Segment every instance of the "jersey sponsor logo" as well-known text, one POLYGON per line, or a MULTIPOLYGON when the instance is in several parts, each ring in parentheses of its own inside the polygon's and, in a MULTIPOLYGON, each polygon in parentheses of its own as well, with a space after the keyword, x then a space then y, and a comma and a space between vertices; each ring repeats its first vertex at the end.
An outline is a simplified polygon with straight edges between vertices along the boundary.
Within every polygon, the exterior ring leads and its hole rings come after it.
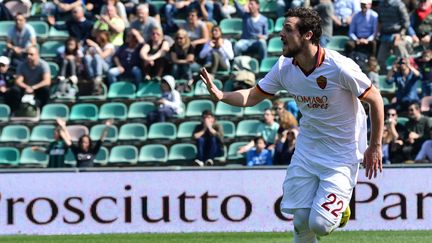
POLYGON ((327 78, 321 75, 322 76, 319 76, 316 80, 316 81, 318 85, 321 89, 325 89, 325 88, 327 84, 327 78))
POLYGON ((316 96, 303 96, 299 95, 297 96, 295 95, 293 96, 296 102, 301 103, 307 103, 307 107, 313 109, 327 109, 328 107, 328 97, 326 96, 320 96, 322 97, 316 96))

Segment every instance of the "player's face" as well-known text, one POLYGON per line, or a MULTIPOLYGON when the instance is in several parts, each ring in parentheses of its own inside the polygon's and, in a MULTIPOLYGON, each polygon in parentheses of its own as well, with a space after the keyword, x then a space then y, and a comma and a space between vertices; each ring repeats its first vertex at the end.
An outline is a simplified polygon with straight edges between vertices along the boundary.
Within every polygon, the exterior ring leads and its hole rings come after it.
POLYGON ((285 21, 284 26, 280 34, 281 39, 283 43, 283 50, 282 54, 286 57, 294 57, 300 53, 304 47, 304 42, 303 44, 302 36, 298 30, 297 28, 297 24, 299 20, 297 17, 289 17, 285 19, 285 21))

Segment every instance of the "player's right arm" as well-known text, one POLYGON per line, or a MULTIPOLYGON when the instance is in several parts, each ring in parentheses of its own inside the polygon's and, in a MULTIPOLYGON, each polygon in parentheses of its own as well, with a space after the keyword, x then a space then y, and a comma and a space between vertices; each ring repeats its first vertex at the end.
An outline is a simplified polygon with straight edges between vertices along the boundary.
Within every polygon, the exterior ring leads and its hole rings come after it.
POLYGON ((207 86, 207 88, 212 97, 218 101, 222 101, 230 105, 244 107, 253 106, 267 98, 270 99, 272 96, 263 92, 256 86, 252 88, 239 90, 231 92, 223 92, 214 84, 212 79, 209 74, 205 68, 202 68, 200 77, 207 86))

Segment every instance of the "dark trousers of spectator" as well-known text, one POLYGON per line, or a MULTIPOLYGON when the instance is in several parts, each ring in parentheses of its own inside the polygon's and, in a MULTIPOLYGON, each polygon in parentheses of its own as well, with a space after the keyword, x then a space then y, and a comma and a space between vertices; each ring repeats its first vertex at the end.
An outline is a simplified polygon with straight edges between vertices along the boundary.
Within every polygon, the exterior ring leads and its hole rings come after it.
POLYGON ((209 159, 213 159, 218 156, 221 156, 223 152, 217 137, 216 136, 206 137, 201 137, 197 139, 197 159, 204 162, 209 159))
POLYGON ((167 107, 163 106, 147 114, 147 119, 148 125, 150 125, 157 122, 165 122, 167 119, 172 117, 175 113, 175 112, 171 107, 167 107))
MULTIPOLYGON (((16 112, 20 107, 21 103, 21 99, 23 96, 25 92, 24 90, 18 87, 12 87, 6 94, 5 99, 5 103, 9 105, 11 109, 11 112, 16 112)), ((48 87, 44 87, 38 89, 34 91, 35 98, 37 107, 41 108, 48 102, 50 95, 49 89, 48 87)))
POLYGON ((175 64, 174 63, 172 72, 175 79, 182 79, 191 80, 192 78, 192 72, 191 65, 189 64, 175 64))
POLYGON ((143 72, 144 76, 148 75, 153 78, 153 77, 157 77, 161 78, 164 72, 166 66, 168 66, 168 64, 167 59, 163 58, 159 58, 155 60, 154 59, 154 64, 152 67, 148 62, 144 62, 143 67, 143 72))
POLYGON ((348 55, 354 51, 360 52, 363 53, 368 54, 371 56, 376 56, 377 47, 377 43, 375 40, 367 42, 369 43, 367 44, 359 44, 358 46, 354 40, 350 40, 346 43, 345 50, 347 55, 348 55))

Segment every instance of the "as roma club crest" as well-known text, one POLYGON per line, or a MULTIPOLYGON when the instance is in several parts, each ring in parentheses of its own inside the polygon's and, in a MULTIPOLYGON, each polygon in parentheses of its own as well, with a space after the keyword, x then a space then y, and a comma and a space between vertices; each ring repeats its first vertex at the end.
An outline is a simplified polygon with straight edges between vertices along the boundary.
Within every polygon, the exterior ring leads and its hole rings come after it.
POLYGON ((316 80, 316 81, 318 85, 321 89, 325 89, 325 88, 327 84, 327 78, 323 76, 319 76, 316 80))

